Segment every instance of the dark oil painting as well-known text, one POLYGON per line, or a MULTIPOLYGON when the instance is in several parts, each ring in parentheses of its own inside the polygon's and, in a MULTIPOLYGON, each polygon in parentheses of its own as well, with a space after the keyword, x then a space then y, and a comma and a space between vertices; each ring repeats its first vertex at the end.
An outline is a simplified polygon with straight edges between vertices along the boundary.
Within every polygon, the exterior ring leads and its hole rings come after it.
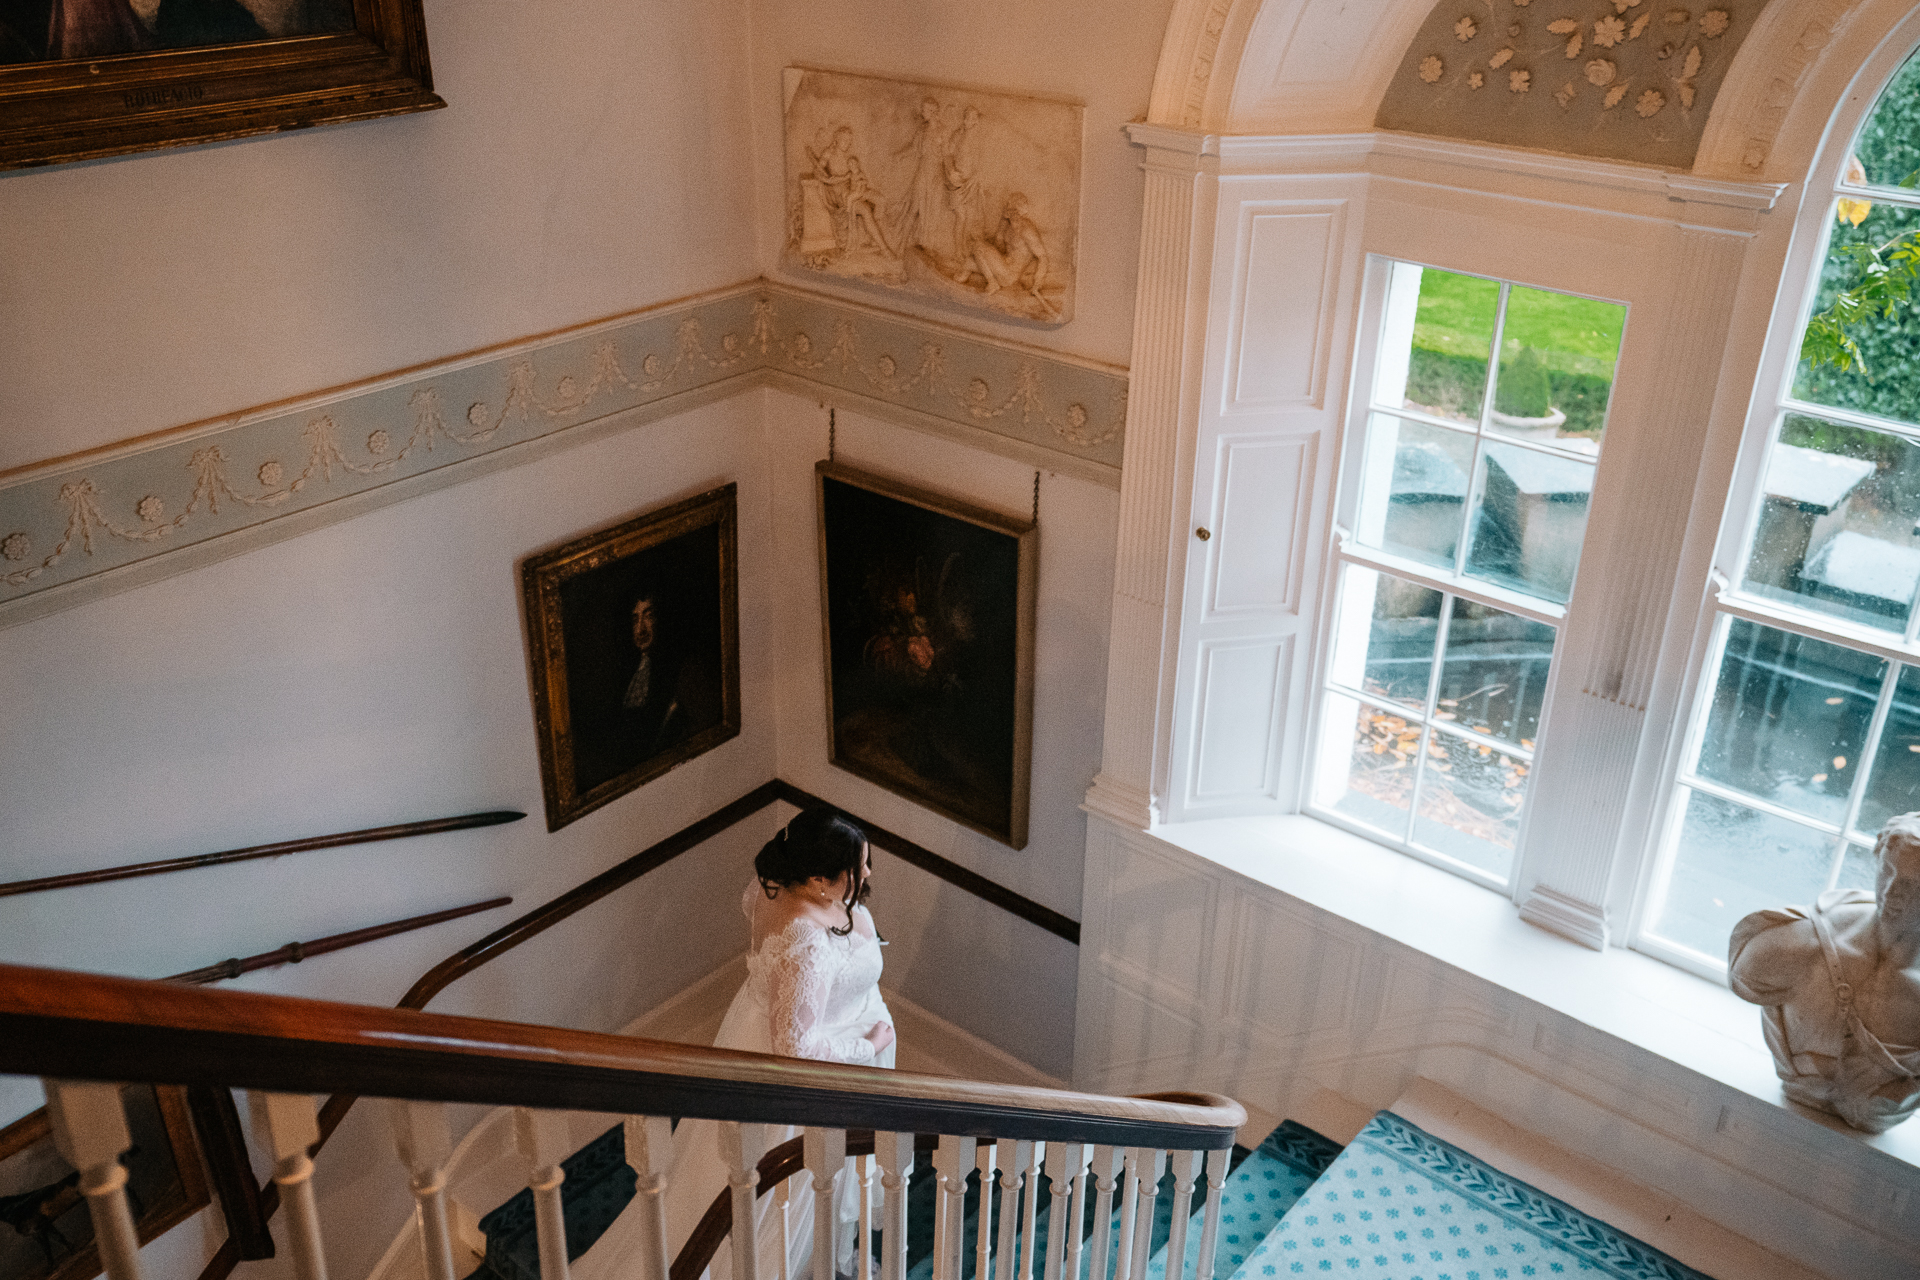
POLYGON ((355 25, 352 0, 0 0, 0 64, 67 61, 172 49, 231 45, 293 36, 350 31, 355 25))
POLYGON ((1030 763, 1034 602, 1037 583, 1037 533, 1033 524, 826 461, 818 465, 823 605, 832 763, 1018 849, 1026 843, 1030 763))
MULTIPOLYGON (((46 1109, 40 1108, 0 1129, 0 1224, 9 1229, 0 1230, 0 1280, 89 1280, 102 1271, 89 1211, 78 1185, 79 1175, 57 1151, 46 1109)), ((132 1146, 122 1159, 128 1170, 127 1192, 138 1239, 150 1241, 210 1203, 210 1193, 181 1088, 133 1083, 121 1089, 132 1146)))
POLYGON ((525 563, 523 580, 550 831, 736 735, 740 729, 734 486, 730 486, 585 537, 525 563))

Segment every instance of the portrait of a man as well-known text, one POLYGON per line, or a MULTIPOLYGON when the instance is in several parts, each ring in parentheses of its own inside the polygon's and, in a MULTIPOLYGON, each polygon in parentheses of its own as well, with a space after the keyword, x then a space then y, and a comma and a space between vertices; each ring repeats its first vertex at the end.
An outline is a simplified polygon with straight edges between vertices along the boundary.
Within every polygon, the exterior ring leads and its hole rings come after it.
POLYGON ((551 830, 734 736, 740 728, 733 486, 719 490, 581 539, 527 562, 522 571, 534 661, 533 678, 551 830))
POLYGON ((169 49, 226 45, 293 36, 352 30, 354 23, 352 0, 0 0, 0 64, 85 59, 169 49))

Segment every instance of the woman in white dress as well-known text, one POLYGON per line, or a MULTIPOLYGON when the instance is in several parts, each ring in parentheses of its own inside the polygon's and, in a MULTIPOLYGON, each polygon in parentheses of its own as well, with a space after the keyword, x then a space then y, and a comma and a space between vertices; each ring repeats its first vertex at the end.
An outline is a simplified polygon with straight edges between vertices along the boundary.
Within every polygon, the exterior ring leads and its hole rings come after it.
MULTIPOLYGON (((748 976, 723 1018, 714 1046, 817 1060, 892 1068, 895 1054, 893 1021, 877 986, 882 969, 881 940, 863 900, 870 892, 870 852, 863 832, 847 815, 824 808, 804 811, 758 853, 741 905, 749 925, 748 976)), ((727 1180, 715 1122, 695 1120, 677 1126, 665 1207, 669 1259, 675 1256, 727 1180)), ((575 1280, 632 1280, 639 1275, 635 1252, 642 1244, 634 1215, 623 1215, 571 1270, 575 1280)), ((803 1173, 790 1181, 788 1271, 793 1280, 811 1275, 813 1210, 810 1180, 803 1173)), ((778 1196, 772 1193, 758 1201, 760 1280, 780 1278, 778 1196)), ((857 1217, 857 1183, 843 1177, 835 1197, 843 1238, 836 1242, 837 1271, 849 1271, 857 1217)), ((710 1280, 728 1280, 732 1246, 723 1245, 713 1260, 710 1280)), ((769 1134, 769 1147, 799 1133, 791 1128, 769 1134)))

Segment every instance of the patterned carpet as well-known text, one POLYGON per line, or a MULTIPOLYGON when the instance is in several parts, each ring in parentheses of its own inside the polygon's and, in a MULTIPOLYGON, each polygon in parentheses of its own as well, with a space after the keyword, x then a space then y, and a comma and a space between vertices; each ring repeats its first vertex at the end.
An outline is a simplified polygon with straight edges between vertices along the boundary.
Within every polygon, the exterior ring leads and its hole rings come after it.
POLYGON ((1338 1275, 1352 1280, 1517 1280, 1584 1274, 1619 1280, 1708 1280, 1703 1274, 1575 1209, 1504 1174, 1391 1113, 1382 1111, 1366 1126, 1272 1233, 1254 1250, 1241 1271, 1250 1280, 1299 1275, 1338 1275))

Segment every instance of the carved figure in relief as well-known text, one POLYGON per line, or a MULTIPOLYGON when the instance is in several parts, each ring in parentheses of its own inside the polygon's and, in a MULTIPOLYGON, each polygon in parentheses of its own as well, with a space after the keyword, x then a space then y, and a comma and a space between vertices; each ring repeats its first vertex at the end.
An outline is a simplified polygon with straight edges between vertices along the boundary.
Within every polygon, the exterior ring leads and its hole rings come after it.
POLYGON ((938 255, 951 240, 950 213, 945 197, 944 157, 947 139, 941 124, 941 110, 938 102, 929 96, 921 103, 912 139, 896 155, 912 153, 916 156, 914 173, 904 212, 899 239, 904 250, 913 246, 938 255))
POLYGON ((1763 1007, 1763 1029, 1787 1098, 1835 1114, 1857 1128, 1879 1134, 1920 1110, 1920 812, 1891 819, 1874 846, 1878 867, 1875 890, 1834 890, 1821 895, 1812 907, 1754 912, 1736 924, 1729 942, 1730 983, 1737 996, 1763 1007))
POLYGON ((800 253, 815 267, 824 266, 833 256, 875 247, 887 258, 897 257, 881 226, 881 196, 873 189, 855 152, 852 128, 843 125, 835 129, 829 138, 806 151, 813 167, 809 175, 801 179, 801 204, 800 253))
POLYGON ((1043 234, 1029 215, 1029 202, 1024 194, 1016 192, 1008 198, 999 224, 992 237, 974 239, 955 278, 956 283, 971 287, 976 275, 981 279, 983 292, 991 296, 1004 289, 1022 290, 1050 312, 1052 308, 1041 292, 1047 278, 1047 257, 1043 234))
POLYGON ((950 136, 945 149, 943 172, 948 201, 953 217, 953 255, 964 259, 981 231, 983 194, 975 132, 980 120, 980 112, 970 105, 964 110, 960 123, 950 136))

